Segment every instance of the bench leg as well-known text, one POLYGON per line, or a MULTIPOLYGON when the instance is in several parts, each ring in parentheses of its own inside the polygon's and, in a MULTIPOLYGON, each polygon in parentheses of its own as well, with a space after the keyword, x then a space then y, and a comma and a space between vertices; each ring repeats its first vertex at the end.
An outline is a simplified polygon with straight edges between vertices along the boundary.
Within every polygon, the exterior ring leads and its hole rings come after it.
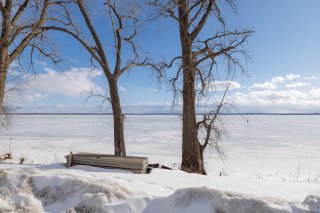
POLYGON ((68 163, 68 167, 71 167, 72 165, 72 152, 71 150, 69 157, 68 163))

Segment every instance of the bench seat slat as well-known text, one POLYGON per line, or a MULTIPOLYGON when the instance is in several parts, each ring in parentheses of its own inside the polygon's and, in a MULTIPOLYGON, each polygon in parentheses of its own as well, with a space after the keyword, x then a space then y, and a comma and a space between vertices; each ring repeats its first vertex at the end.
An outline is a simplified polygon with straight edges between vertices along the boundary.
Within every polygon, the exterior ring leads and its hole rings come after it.
POLYGON ((108 166, 108 167, 111 166, 111 167, 114 166, 120 166, 126 168, 143 168, 146 166, 139 164, 130 164, 116 163, 100 161, 90 160, 86 160, 82 159, 82 160, 77 159, 77 160, 75 159, 71 161, 73 162, 71 163, 76 164, 77 162, 92 163, 94 166, 94 164, 98 164, 108 166))
POLYGON ((134 173, 145 173, 148 166, 148 158, 143 157, 125 156, 117 156, 106 154, 84 153, 76 153, 71 155, 71 158, 70 157, 70 155, 64 156, 67 160, 67 165, 73 165, 71 164, 82 165, 88 165, 102 167, 106 168, 123 169, 131 171, 134 173), (69 158, 70 160, 71 159, 71 163, 69 163, 69 158))

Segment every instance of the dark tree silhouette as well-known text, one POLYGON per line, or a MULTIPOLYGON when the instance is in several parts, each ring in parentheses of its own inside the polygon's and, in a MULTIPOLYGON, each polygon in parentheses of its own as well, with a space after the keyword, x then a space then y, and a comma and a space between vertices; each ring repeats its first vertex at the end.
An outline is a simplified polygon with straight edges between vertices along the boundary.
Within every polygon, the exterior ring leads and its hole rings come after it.
POLYGON ((244 70, 240 59, 247 56, 245 47, 249 36, 253 33, 251 30, 238 30, 228 31, 222 15, 221 8, 225 3, 236 13, 236 8, 232 0, 226 0, 222 1, 214 0, 170 0, 164 1, 150 0, 149 3, 155 10, 155 18, 164 16, 173 19, 178 24, 181 49, 181 54, 172 59, 171 63, 167 64, 168 69, 178 63, 179 67, 175 77, 170 82, 175 92, 181 92, 183 104, 182 121, 183 125, 182 132, 182 158, 181 169, 187 172, 205 174, 203 154, 205 149, 209 144, 213 144, 220 139, 220 135, 221 129, 216 126, 217 119, 225 100, 226 92, 230 86, 228 84, 222 99, 218 104, 217 109, 203 116, 203 120, 197 122, 196 113, 196 103, 197 91, 200 91, 199 95, 204 95, 209 86, 214 80, 214 75, 217 70, 218 59, 223 59, 228 68, 228 72, 237 68, 244 70), (205 32, 204 28, 212 26, 211 32, 214 30, 217 32, 212 33, 205 32), (201 139, 200 130, 206 131, 205 137, 201 139), (182 91, 179 87, 178 81, 182 76, 182 91))

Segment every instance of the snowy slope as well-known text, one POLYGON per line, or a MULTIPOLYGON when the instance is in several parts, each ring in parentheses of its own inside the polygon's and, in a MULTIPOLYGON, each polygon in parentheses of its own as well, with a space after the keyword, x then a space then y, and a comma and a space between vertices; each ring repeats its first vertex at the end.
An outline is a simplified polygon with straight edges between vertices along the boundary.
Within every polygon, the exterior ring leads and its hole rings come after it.
MULTIPOLYGON (((19 168, 19 166, 12 165, 10 169, 0 171, 0 212, 68 212, 95 212, 99 213, 108 212, 143 212, 147 213, 174 212, 208 212, 227 213, 273 212, 277 213, 292 212, 301 213, 313 211, 320 212, 320 194, 307 197, 299 202, 290 202, 284 199, 273 197, 259 197, 237 192, 228 192, 216 189, 210 183, 211 178, 193 174, 200 182, 188 178, 188 174, 178 171, 171 171, 156 169, 149 175, 137 175, 117 170, 108 170, 85 166, 76 166, 70 169, 66 169, 60 165, 55 164, 44 166, 19 168), (201 185, 201 181, 208 182, 206 187, 201 185), (183 184, 175 184, 181 182, 183 184)), ((303 191, 308 184, 301 184, 296 189, 297 194, 303 191)), ((257 187, 265 185, 264 181, 259 184, 255 183, 257 187)), ((283 191, 293 186, 282 186, 283 191)), ((272 190, 265 190, 267 194, 272 194, 272 190)), ((241 184, 250 186, 250 182, 241 184)), ((314 191, 320 191, 319 187, 314 191)))

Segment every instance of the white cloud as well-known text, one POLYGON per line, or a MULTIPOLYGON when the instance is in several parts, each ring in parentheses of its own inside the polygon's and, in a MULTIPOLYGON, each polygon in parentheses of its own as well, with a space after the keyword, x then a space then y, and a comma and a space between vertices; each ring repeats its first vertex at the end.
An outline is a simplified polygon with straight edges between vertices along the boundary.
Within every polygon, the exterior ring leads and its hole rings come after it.
POLYGON ((320 88, 316 88, 318 89, 312 89, 310 92, 312 98, 320 98, 320 88))
POLYGON ((40 94, 42 93, 34 92, 36 93, 28 94, 29 93, 25 94, 21 94, 24 100, 29 101, 33 101, 41 99, 43 99, 47 96, 44 94, 40 94))
POLYGON ((293 83, 289 83, 285 85, 285 87, 289 88, 302 87, 309 86, 312 84, 309 82, 291 82, 293 83))
MULTIPOLYGON (((315 80, 316 76, 302 76, 295 74, 288 74, 283 77, 279 76, 270 79, 262 83, 256 83, 247 88, 234 81, 216 81, 210 83, 210 90, 213 91, 225 90, 229 83, 231 92, 227 94, 227 102, 235 105, 242 112, 279 112, 320 112, 320 86, 315 80), (242 90, 235 90, 240 88, 242 90)), ((25 86, 23 96, 27 103, 22 102, 35 111, 47 111, 54 112, 55 110, 59 112, 99 112, 99 107, 95 106, 87 107, 79 105, 78 106, 70 104, 46 106, 36 105, 35 100, 50 99, 50 94, 61 94, 72 97, 73 96, 79 97, 81 92, 93 89, 99 93, 104 93, 106 90, 95 83, 94 78, 103 75, 102 71, 96 70, 90 73, 90 69, 82 68, 74 68, 61 73, 46 67, 46 72, 38 75, 25 86), (35 105, 34 108, 30 107, 31 103, 35 105)), ((123 104, 123 110, 127 113, 164 113, 181 112, 181 102, 179 98, 175 108, 172 108, 172 103, 169 98, 168 102, 152 102, 131 103, 123 104)), ((214 101, 213 98, 220 98, 216 95, 213 97, 209 96, 204 101, 200 100, 197 110, 202 110, 214 101)), ((111 112, 110 105, 103 108, 103 112, 111 112)), ((119 86, 119 90, 130 92, 124 87, 119 86)), ((146 88, 147 91, 154 92, 158 92, 158 90, 150 89, 146 88)))
POLYGON ((281 76, 277 76, 279 77, 273 77, 271 81, 272 83, 276 84, 280 84, 286 81, 287 80, 283 77, 281 76))
POLYGON ((249 112, 320 112, 320 85, 315 82, 310 81, 318 79, 316 76, 303 76, 296 74, 286 74, 288 75, 274 77, 270 80, 262 83, 254 83, 247 92, 239 92, 231 94, 228 98, 229 102, 238 106, 244 111, 249 112), (252 89, 260 89, 258 90, 250 90, 252 89), (300 81, 294 81, 298 79, 300 81))
POLYGON ((309 91, 303 91, 290 89, 277 91, 278 90, 271 90, 251 91, 247 93, 235 93, 228 97, 229 102, 238 106, 241 111, 252 112, 301 112, 319 112, 320 106, 320 98, 316 98, 320 96, 320 88, 309 91))
POLYGON ((87 92, 91 91, 96 94, 100 94, 104 92, 104 89, 94 82, 92 79, 103 74, 100 70, 92 70, 89 68, 73 68, 69 70, 62 72, 58 72, 50 68, 44 68, 45 73, 41 73, 36 75, 28 79, 25 75, 23 81, 26 82, 10 95, 12 100, 16 96, 20 96, 22 100, 27 101, 33 101, 46 98, 50 95, 58 94, 68 96, 72 96, 79 97, 83 92, 87 92))
POLYGON ((265 90, 261 91, 253 91, 246 94, 247 99, 253 101, 257 100, 260 101, 266 102, 275 103, 278 101, 285 102, 289 102, 297 100, 299 98, 305 98, 306 96, 306 94, 300 91, 296 90, 285 90, 281 91, 271 90, 265 90))
MULTIPOLYGON (((251 86, 248 88, 265 89, 270 89, 274 90, 282 86, 289 88, 300 87, 305 86, 309 86, 312 84, 309 82, 295 82, 289 83, 293 80, 300 79, 301 77, 300 75, 296 74, 288 74, 284 76, 285 77, 281 76, 273 77, 270 81, 266 81, 263 83, 255 83, 251 86)), ((302 78, 305 79, 307 78, 302 78)))
POLYGON ((36 75, 33 79, 29 80, 28 84, 26 87, 27 90, 40 92, 46 94, 62 94, 68 96, 79 96, 83 92, 94 91, 102 93, 103 89, 92 81, 92 78, 102 75, 101 71, 97 70, 92 70, 88 68, 73 68, 70 70, 60 73, 54 70, 49 68, 45 68, 46 73, 36 75))
POLYGON ((119 86, 119 90, 123 92, 126 92, 127 90, 125 87, 119 86))
POLYGON ((301 78, 301 76, 296 74, 287 74, 286 77, 287 80, 292 80, 301 78))
POLYGON ((97 113, 101 112, 102 113, 106 112, 109 113, 111 112, 111 106, 106 106, 100 109, 100 105, 94 104, 93 105, 87 104, 41 104, 29 103, 27 104, 16 104, 15 103, 14 108, 19 110, 15 112, 24 112, 45 113, 97 113))
POLYGON ((209 91, 221 91, 226 90, 229 85, 229 90, 237 89, 241 88, 241 86, 238 82, 232 81, 212 81, 214 82, 210 82, 208 86, 207 86, 209 91))
POLYGON ((277 88, 278 86, 279 85, 285 82, 286 80, 287 79, 281 76, 276 76, 278 77, 274 77, 270 80, 272 81, 266 81, 263 83, 256 83, 251 86, 250 87, 250 88, 265 89, 272 89, 272 90, 277 88))
POLYGON ((302 79, 307 80, 316 80, 320 79, 316 76, 308 76, 310 77, 305 77, 302 79))
POLYGON ((258 83, 252 84, 254 85, 249 88, 267 89, 276 89, 277 87, 275 84, 268 81, 263 83, 258 83))

